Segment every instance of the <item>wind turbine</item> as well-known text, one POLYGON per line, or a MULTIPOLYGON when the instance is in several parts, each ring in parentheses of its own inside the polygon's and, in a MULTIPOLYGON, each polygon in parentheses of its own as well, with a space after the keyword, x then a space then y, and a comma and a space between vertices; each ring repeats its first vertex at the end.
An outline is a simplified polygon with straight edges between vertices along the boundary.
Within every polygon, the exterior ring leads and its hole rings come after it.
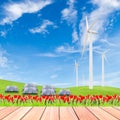
POLYGON ((90 38, 90 35, 98 34, 96 33, 98 32, 91 30, 95 24, 97 22, 92 23, 89 28, 87 16, 86 17, 86 33, 84 43, 83 45, 82 56, 84 53, 87 41, 88 37, 89 39, 88 43, 89 45, 89 89, 93 89, 93 42, 90 38))
POLYGON ((103 52, 97 51, 95 51, 96 53, 101 54, 102 62, 102 77, 101 86, 104 87, 104 75, 105 77, 104 72, 104 60, 106 60, 108 62, 106 55, 106 53, 110 50, 107 50, 103 52))
POLYGON ((75 63, 75 68, 76 80, 76 87, 78 87, 78 66, 79 66, 77 62, 76 63, 76 59, 75 61, 74 65, 75 63))

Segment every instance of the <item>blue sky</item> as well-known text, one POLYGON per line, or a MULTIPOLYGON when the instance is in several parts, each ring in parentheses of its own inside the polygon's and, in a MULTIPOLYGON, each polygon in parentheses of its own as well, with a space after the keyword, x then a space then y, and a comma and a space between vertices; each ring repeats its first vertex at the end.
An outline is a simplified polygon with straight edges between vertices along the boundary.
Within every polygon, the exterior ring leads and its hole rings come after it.
MULTIPOLYGON (((83 57, 81 59, 81 54, 85 37, 85 18, 87 15, 89 24, 92 24, 95 20, 96 22, 93 28, 98 34, 95 36, 93 36, 93 46, 94 50, 103 51, 110 49, 110 50, 106 55, 109 62, 105 62, 105 85, 111 86, 120 87, 120 36, 120 0, 85 0, 84 2, 81 0, 39 0, 41 1, 33 0, 20 0, 22 1, 14 0, 5 0, 0 2, 0 66, 0 78, 28 83, 28 82, 32 82, 44 85, 48 84, 53 85, 57 87, 62 87, 75 86, 75 81, 74 60, 77 60, 79 64, 79 85, 89 85, 89 63, 88 65, 89 59, 88 45, 86 46, 86 50, 83 57)), ((101 85, 101 55, 94 52, 94 85, 101 85)))

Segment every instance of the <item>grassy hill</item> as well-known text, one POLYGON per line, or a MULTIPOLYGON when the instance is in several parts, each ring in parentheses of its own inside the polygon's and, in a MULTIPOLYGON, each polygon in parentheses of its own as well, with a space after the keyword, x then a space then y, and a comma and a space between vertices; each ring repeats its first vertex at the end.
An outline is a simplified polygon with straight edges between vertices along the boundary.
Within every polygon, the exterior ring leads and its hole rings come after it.
MULTIPOLYGON (((9 85, 13 86, 14 85, 18 87, 19 91, 18 95, 19 94, 22 94, 22 90, 24 87, 25 83, 12 81, 6 80, 1 80, 0 78, 0 94, 9 94, 4 92, 6 88, 6 86, 10 86, 9 85)), ((39 94, 40 92, 40 91, 42 88, 42 86, 38 86, 39 94)), ((15 93, 10 93, 13 94, 17 94, 15 93)))
MULTIPOLYGON (((77 87, 72 87, 66 88, 70 90, 72 94, 77 95, 89 95, 87 94, 93 95, 98 94, 107 95, 105 94, 112 95, 116 94, 120 95, 120 88, 109 87, 107 86, 103 87, 99 86, 94 86, 93 90, 91 90, 87 87, 89 86, 81 86, 77 87)), ((0 80, 0 94, 7 94, 9 93, 4 93, 6 86, 10 85, 14 85, 18 87, 19 91, 18 95, 19 94, 22 94, 22 90, 25 84, 23 83, 12 81, 4 80, 0 80)), ((38 91, 39 89, 38 93, 39 93, 38 95, 40 95, 40 91, 41 91, 42 87, 43 86, 38 86, 38 91)), ((59 92, 60 88, 56 88, 57 93, 59 92)), ((14 94, 13 92, 12 94, 14 94)))
POLYGON ((109 94, 107 95, 114 95, 115 94, 120 95, 120 88, 111 87, 107 86, 103 87, 99 86, 94 86, 92 90, 87 87, 89 86, 82 86, 78 87, 71 87, 67 89, 71 89, 69 90, 73 93, 71 94, 82 95, 89 95, 87 94, 94 95, 99 95, 100 94, 105 95, 109 94))

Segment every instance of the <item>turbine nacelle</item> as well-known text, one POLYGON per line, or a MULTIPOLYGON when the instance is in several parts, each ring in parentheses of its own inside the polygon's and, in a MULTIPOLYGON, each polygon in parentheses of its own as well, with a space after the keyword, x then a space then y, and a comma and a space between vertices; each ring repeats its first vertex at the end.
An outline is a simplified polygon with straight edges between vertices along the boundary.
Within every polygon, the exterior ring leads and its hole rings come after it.
POLYGON ((75 68, 79 66, 79 65, 75 59, 75 63, 73 64, 75 64, 75 68))
POLYGON ((106 50, 104 52, 100 51, 98 51, 95 50, 93 51, 101 55, 106 61, 108 64, 108 60, 106 56, 106 53, 110 51, 110 49, 108 49, 106 50))
POLYGON ((99 34, 97 32, 92 30, 89 30, 86 32, 94 34, 99 34))

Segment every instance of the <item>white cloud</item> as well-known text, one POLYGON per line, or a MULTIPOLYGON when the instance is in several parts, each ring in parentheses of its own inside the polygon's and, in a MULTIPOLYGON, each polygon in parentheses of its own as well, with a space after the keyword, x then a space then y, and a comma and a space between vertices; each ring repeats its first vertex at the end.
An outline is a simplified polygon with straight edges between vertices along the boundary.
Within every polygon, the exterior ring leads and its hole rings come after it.
POLYGON ((10 24, 14 21, 20 18, 20 16, 21 18, 23 14, 28 13, 34 13, 40 10, 46 6, 52 3, 52 0, 42 0, 35 2, 36 1, 26 0, 23 2, 10 2, 4 5, 3 7, 4 11, 3 12, 5 17, 1 20, 0 24, 2 25, 6 24, 10 24))
MULTIPOLYGON (((67 44, 59 46, 58 46, 55 51, 57 53, 62 53, 63 54, 64 52, 65 56, 67 54, 73 54, 78 53, 79 54, 82 50, 81 49, 77 49, 73 46, 71 46, 67 44)), ((93 50, 96 50, 101 49, 101 46, 95 46, 94 45, 93 50)), ((90 49, 88 48, 87 47, 85 51, 88 51, 90 49)))
POLYGON ((57 47, 54 51, 55 52, 41 53, 35 54, 35 56, 42 57, 48 57, 53 58, 66 56, 70 54, 80 53, 80 50, 79 49, 75 49, 73 46, 69 46, 67 43, 66 45, 62 45, 57 47))
POLYGON ((91 39, 94 41, 98 39, 98 37, 103 36, 103 33, 105 29, 107 21, 108 21, 109 15, 111 15, 111 13, 115 12, 115 11, 120 9, 120 1, 118 0, 91 0, 91 3, 96 6, 98 7, 90 13, 88 14, 85 14, 84 12, 82 20, 80 22, 79 28, 81 32, 81 43, 83 46, 83 43, 85 35, 85 30, 86 32, 85 25, 85 17, 86 15, 88 16, 89 24, 90 24, 95 21, 96 21, 96 23, 93 29, 95 29, 95 31, 99 33, 99 34, 91 39))
POLYGON ((77 42, 75 41, 79 40, 78 34, 76 30, 74 29, 72 34, 73 42, 77 42))
POLYGON ((80 53, 80 50, 78 49, 76 49, 72 46, 67 45, 64 45, 57 47, 55 51, 58 53, 80 53))
POLYGON ((105 78, 110 78, 108 79, 119 77, 120 75, 120 71, 115 71, 117 72, 107 73, 106 72, 105 78))
POLYGON ((0 31, 0 36, 5 37, 6 37, 7 32, 5 31, 0 31))
POLYGON ((56 74, 54 74, 49 77, 52 79, 54 79, 58 77, 58 75, 56 74))
POLYGON ((2 67, 3 68, 8 66, 8 58, 5 56, 6 52, 6 51, 1 48, 1 45, 0 48, 0 67, 2 67))
POLYGON ((42 33, 43 34, 48 33, 47 27, 49 26, 53 26, 55 29, 56 27, 53 22, 52 22, 48 20, 44 20, 41 26, 30 29, 28 30, 32 33, 42 33))
POLYGON ((62 55, 58 55, 54 53, 39 53, 34 56, 45 57, 50 57, 51 58, 60 57, 62 55))
MULTIPOLYGON (((100 8, 101 6, 106 7, 107 10, 108 8, 111 9, 118 9, 120 6, 120 1, 118 0, 103 0, 105 1, 101 0, 92 0, 93 3, 98 5, 100 8)), ((109 11, 109 10, 108 9, 108 11, 109 11)))
POLYGON ((62 19, 65 20, 70 24, 71 24, 75 25, 74 21, 75 23, 77 19, 77 10, 75 10, 74 6, 74 2, 71 3, 70 0, 68 3, 69 7, 64 9, 65 10, 62 10, 61 14, 62 12, 62 19))
POLYGON ((63 9, 61 12, 62 16, 62 20, 66 20, 70 26, 71 24, 73 29, 72 37, 72 41, 75 42, 78 40, 78 34, 76 29, 77 15, 77 11, 74 6, 75 4, 75 0, 70 0, 67 2, 68 8, 63 9))
POLYGON ((7 57, 4 56, 0 54, 0 67, 7 67, 8 60, 7 57))
MULTIPOLYGON (((53 58, 61 57, 73 54, 79 54, 81 51, 81 49, 75 49, 74 46, 71 46, 67 44, 59 46, 53 51, 55 52, 50 52, 42 53, 34 54, 34 56, 42 57, 46 57, 53 58)), ((101 47, 99 46, 94 46, 93 49, 96 50, 101 49, 101 47)), ((90 50, 88 48, 84 51, 86 51, 90 50)))

